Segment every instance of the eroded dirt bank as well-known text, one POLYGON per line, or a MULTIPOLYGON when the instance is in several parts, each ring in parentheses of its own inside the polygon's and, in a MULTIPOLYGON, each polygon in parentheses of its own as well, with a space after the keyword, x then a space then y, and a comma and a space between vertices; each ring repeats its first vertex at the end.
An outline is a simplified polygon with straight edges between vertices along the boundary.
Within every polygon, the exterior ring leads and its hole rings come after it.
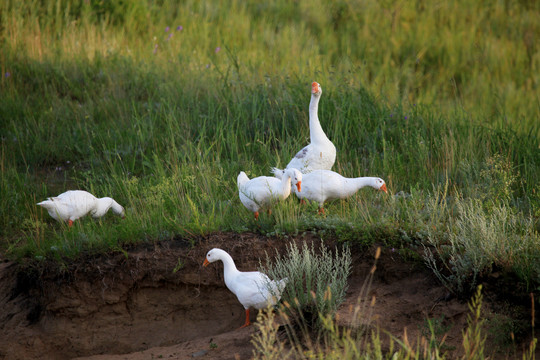
MULTIPOLYGON (((243 323, 244 309, 224 285, 221 263, 202 268, 201 264, 207 251, 214 247, 221 247, 232 255, 241 271, 255 270, 266 252, 273 254, 276 249, 283 253, 287 241, 251 234, 214 234, 202 240, 200 245, 192 248, 182 241, 173 241, 139 247, 125 253, 82 259, 62 271, 47 269, 37 277, 21 273, 15 264, 5 262, 0 264, 0 358, 13 359, 68 359, 78 357, 131 359, 166 358, 190 358, 194 354, 205 358, 220 359, 249 358, 252 350, 250 336, 254 328, 235 330, 243 323)), ((425 318, 442 318, 447 332, 446 342, 450 351, 457 356, 468 309, 465 302, 448 298, 448 293, 430 272, 417 263, 406 262, 389 249, 383 250, 367 299, 376 298, 372 322, 402 339, 405 326, 409 339, 415 340, 425 330, 425 318)), ((353 251, 354 266, 346 302, 340 311, 340 318, 346 322, 350 308, 356 304, 366 277, 373 263, 373 252, 353 251)), ((309 242, 320 242, 319 238, 311 235, 304 238, 309 242)), ((490 303, 484 306, 489 311, 490 303)))

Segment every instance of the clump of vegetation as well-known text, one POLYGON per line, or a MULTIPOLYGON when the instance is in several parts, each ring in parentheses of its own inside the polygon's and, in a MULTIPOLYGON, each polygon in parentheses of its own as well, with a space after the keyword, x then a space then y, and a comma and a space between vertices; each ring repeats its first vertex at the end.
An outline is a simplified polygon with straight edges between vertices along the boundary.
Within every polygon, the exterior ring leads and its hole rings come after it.
POLYGON ((444 344, 444 340, 448 331, 450 330, 451 326, 447 321, 443 313, 440 317, 432 318, 428 318, 424 319, 424 323, 421 329, 421 333, 424 338, 429 339, 429 347, 433 349, 438 348, 442 350, 445 349, 453 350, 444 344))
POLYGON ((540 236, 537 230, 537 222, 532 215, 527 216, 510 206, 510 201, 514 198, 512 188, 516 181, 517 177, 512 168, 499 155, 488 159, 476 176, 469 166, 466 171, 472 174, 471 178, 477 179, 475 183, 469 184, 469 188, 473 188, 471 196, 465 198, 459 194, 451 201, 453 216, 449 217, 443 234, 430 234, 427 242, 435 247, 436 258, 430 248, 426 250, 426 261, 445 285, 457 294, 469 293, 476 287, 480 278, 492 272, 495 268, 507 272, 515 273, 523 282, 529 291, 536 287, 540 278, 540 236), (438 263, 439 259, 443 262, 441 269, 438 263))
POLYGON ((333 316, 339 306, 344 300, 347 288, 347 279, 352 269, 350 247, 344 246, 340 252, 337 248, 333 254, 322 242, 317 252, 313 244, 309 247, 305 242, 300 250, 294 242, 290 242, 285 254, 276 254, 275 259, 271 262, 267 254, 266 264, 261 270, 271 278, 288 279, 287 285, 281 297, 285 312, 291 317, 297 319, 298 324, 308 327, 313 330, 320 328, 320 315, 327 316, 333 316))
POLYGON ((464 194, 468 197, 476 199, 480 201, 485 211, 489 213, 502 204, 509 206, 511 205, 512 200, 516 198, 514 194, 515 188, 518 184, 518 175, 508 159, 497 153, 489 157, 479 164, 474 165, 464 160, 460 165, 460 169, 458 172, 458 177, 464 180, 463 188, 464 194))

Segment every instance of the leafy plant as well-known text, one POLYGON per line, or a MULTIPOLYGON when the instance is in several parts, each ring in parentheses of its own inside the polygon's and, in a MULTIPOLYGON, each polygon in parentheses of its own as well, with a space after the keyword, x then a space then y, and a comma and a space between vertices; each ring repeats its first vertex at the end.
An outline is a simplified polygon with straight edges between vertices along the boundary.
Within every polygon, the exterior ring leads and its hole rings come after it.
POLYGON ((312 243, 311 248, 304 242, 300 250, 294 242, 288 244, 286 254, 277 254, 273 262, 267 257, 265 266, 261 266, 261 271, 267 274, 270 278, 277 279, 288 278, 287 285, 281 297, 290 316, 299 317, 305 321, 309 327, 315 328, 319 325, 319 314, 325 316, 334 314, 338 307, 344 300, 347 287, 347 279, 351 269, 351 256, 350 249, 345 245, 340 252, 337 248, 334 254, 322 243, 317 253, 312 243))
POLYGON ((514 188, 517 183, 518 175, 508 159, 497 153, 489 157, 483 162, 479 166, 475 166, 466 161, 462 162, 460 168, 460 176, 465 179, 465 184, 464 191, 469 197, 477 199, 481 202, 484 208, 488 213, 493 211, 495 207, 499 206, 502 204, 510 205, 513 198, 514 188))
POLYGON ((479 277, 490 272, 494 266, 518 274, 526 284, 532 285, 531 281, 538 276, 540 269, 536 260, 540 257, 539 235, 535 228, 535 223, 532 218, 526 219, 512 211, 507 205, 502 204, 494 206, 488 213, 478 201, 473 200, 456 199, 455 206, 457 215, 453 223, 447 226, 447 234, 445 242, 433 237, 429 237, 429 242, 434 245, 439 259, 442 259, 445 270, 440 269, 430 249, 426 249, 425 259, 427 263, 448 288, 458 293, 470 292, 478 285, 479 277))
POLYGON ((445 336, 447 332, 451 329, 451 325, 446 322, 445 316, 443 313, 440 317, 432 318, 428 318, 424 319, 424 323, 420 330, 423 337, 429 340, 429 349, 439 349, 443 350, 450 349, 444 343, 445 336))
POLYGON ((463 348, 465 352, 463 359, 477 359, 481 360, 485 359, 484 348, 486 337, 483 333, 483 329, 482 328, 485 321, 481 317, 482 295, 481 291, 483 286, 479 285, 475 294, 469 304, 470 313, 467 317, 467 329, 463 333, 463 348))

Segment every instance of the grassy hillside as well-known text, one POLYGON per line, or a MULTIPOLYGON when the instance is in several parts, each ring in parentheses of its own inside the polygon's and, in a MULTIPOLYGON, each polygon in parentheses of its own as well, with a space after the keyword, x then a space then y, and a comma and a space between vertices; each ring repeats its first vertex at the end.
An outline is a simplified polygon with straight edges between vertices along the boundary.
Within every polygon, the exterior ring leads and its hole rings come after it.
POLYGON ((213 231, 252 231, 284 235, 312 231, 365 245, 379 240, 410 256, 410 249, 426 247, 449 268, 434 270, 457 291, 470 291, 463 285, 496 267, 517 273, 529 291, 540 286, 538 219, 540 215, 540 101, 539 96, 540 58, 536 38, 540 32, 540 10, 537 1, 514 2, 456 1, 433 4, 420 1, 279 1, 264 5, 256 1, 207 2, 137 1, 7 1, 0 3, 0 135, 0 248, 7 257, 37 260, 75 256, 81 251, 110 251, 130 242, 155 241, 182 236, 190 238, 213 231), (387 181, 390 197, 365 189, 349 200, 328 204, 328 217, 318 217, 315 205, 303 207, 292 197, 256 223, 237 198, 236 175, 243 169, 250 176, 268 175, 271 166, 284 166, 309 139, 308 108, 311 81, 318 81, 324 90, 318 111, 323 127, 339 151, 334 169, 346 176, 380 176, 387 181), (35 202, 74 188, 85 189, 99 196, 112 196, 128 210, 125 221, 110 215, 98 221, 84 219, 71 229, 52 220, 35 202))

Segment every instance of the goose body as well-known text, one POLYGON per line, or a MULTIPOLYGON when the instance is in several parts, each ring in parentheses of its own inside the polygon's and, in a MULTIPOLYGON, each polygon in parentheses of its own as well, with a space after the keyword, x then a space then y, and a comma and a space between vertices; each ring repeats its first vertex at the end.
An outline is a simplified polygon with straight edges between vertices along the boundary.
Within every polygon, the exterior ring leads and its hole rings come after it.
MULTIPOLYGON (((328 138, 322 128, 318 116, 318 105, 322 92, 322 87, 316 82, 312 82, 312 93, 309 110, 310 144, 306 146, 298 152, 288 164, 285 169, 296 168, 305 174, 318 169, 330 170, 335 162, 336 156, 336 149, 334 145, 328 138)), ((284 172, 282 169, 273 168, 272 171, 276 177, 281 178, 284 172)))
POLYGON ((124 208, 113 199, 109 197, 97 198, 88 192, 80 190, 72 190, 63 193, 55 197, 51 198, 36 204, 43 207, 48 211, 49 215, 58 221, 67 221, 70 227, 74 221, 88 214, 95 218, 99 218, 106 214, 109 209, 112 209, 114 213, 123 217, 125 216, 124 208))
POLYGON ((242 327, 250 325, 249 314, 250 308, 261 309, 275 305, 279 300, 287 282, 287 278, 277 281, 270 280, 267 275, 257 271, 247 272, 242 272, 237 269, 233 259, 227 252, 221 249, 215 248, 208 252, 202 266, 206 266, 213 262, 220 260, 223 262, 224 270, 224 280, 227 287, 231 292, 235 294, 241 304, 244 306, 246 314, 246 321, 242 327))
POLYGON ((254 178, 250 180, 244 172, 240 172, 237 178, 237 184, 239 191, 239 197, 243 205, 248 209, 254 213, 255 219, 259 218, 259 209, 264 206, 268 205, 271 201, 287 199, 291 192, 291 183, 295 187, 297 192, 301 191, 302 174, 296 169, 286 169, 281 179, 274 177, 262 176, 254 178))
POLYGON ((316 201, 319 205, 319 213, 324 213, 323 203, 335 199, 342 199, 347 198, 353 195, 362 187, 369 186, 387 193, 387 189, 384 180, 376 177, 369 177, 347 178, 333 171, 327 170, 316 170, 307 174, 303 174, 302 192, 295 192, 298 198, 302 200, 316 201))

